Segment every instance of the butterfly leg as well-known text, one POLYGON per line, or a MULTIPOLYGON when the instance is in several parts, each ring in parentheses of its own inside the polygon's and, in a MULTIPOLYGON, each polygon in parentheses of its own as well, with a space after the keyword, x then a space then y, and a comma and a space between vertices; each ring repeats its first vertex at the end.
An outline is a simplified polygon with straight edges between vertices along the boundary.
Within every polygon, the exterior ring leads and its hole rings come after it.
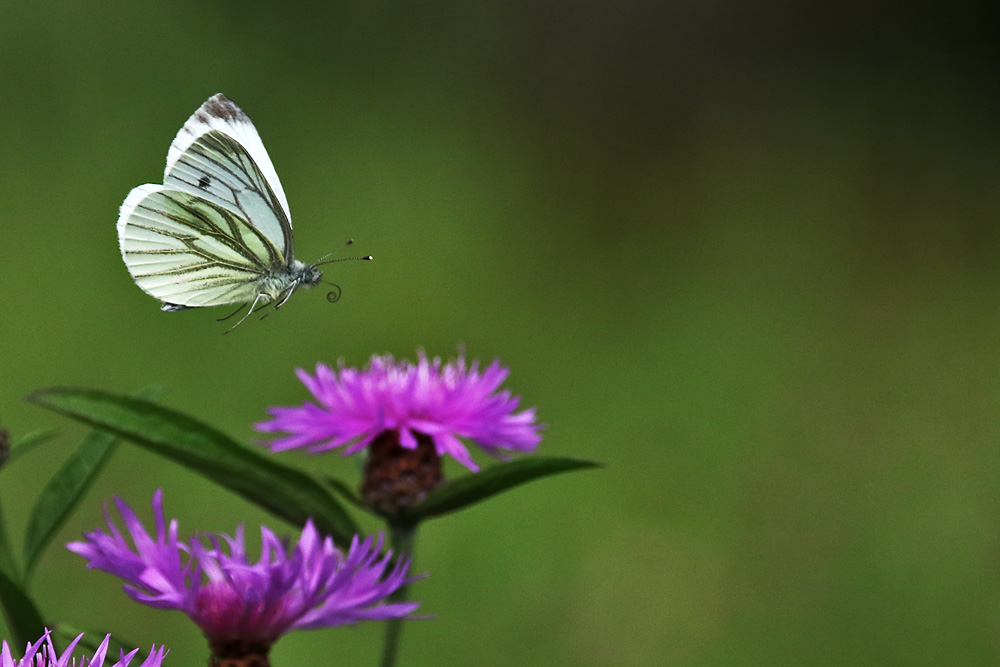
POLYGON ((224 335, 230 332, 238 326, 246 319, 250 316, 262 298, 266 298, 268 296, 265 294, 258 294, 252 303, 249 309, 245 315, 235 324, 231 328, 224 332, 224 335))
POLYGON ((273 309, 265 313, 260 319, 262 320, 282 306, 290 297, 295 290, 298 284, 298 282, 292 284, 292 286, 287 289, 283 298, 275 305, 273 309))
POLYGON ((226 321, 234 316, 238 313, 244 308, 246 307, 246 303, 240 305, 237 309, 230 314, 222 318, 217 319, 218 322, 226 321))

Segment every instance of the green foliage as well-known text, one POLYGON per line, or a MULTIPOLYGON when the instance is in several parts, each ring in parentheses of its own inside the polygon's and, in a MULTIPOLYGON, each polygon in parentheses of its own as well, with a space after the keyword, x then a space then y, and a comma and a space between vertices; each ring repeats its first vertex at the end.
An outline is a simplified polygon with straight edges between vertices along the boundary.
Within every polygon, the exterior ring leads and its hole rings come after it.
POLYGON ((109 433, 95 430, 91 432, 65 463, 48 481, 38 498, 30 513, 24 544, 25 579, 29 578, 43 550, 71 512, 114 452, 116 437, 109 433))
MULTIPOLYGON (((117 440, 113 435, 104 431, 96 430, 91 432, 58 471, 49 479, 33 507, 29 518, 24 544, 25 580, 29 579, 43 550, 89 488, 113 453, 117 440)), ((150 387, 137 392, 140 398, 154 398, 163 392, 161 388, 150 387)))
POLYGON ((469 474, 450 480, 426 497, 422 503, 409 512, 394 519, 403 523, 415 523, 470 507, 490 497, 531 481, 560 473, 602 466, 597 462, 568 458, 531 456, 495 465, 475 474, 469 474))
POLYGON ((22 647, 31 642, 35 641, 41 636, 45 629, 41 614, 25 588, 4 572, 0 572, 0 602, 6 622, 12 634, 13 643, 22 647))
POLYGON ((22 435, 15 439, 11 447, 10 457, 8 462, 24 455, 36 447, 53 438, 57 433, 56 429, 40 429, 22 435))
POLYGON ((6 523, 3 512, 3 504, 0 502, 0 571, 15 579, 19 579, 17 563, 13 551, 11 547, 6 523))
POLYGON ((335 497, 311 475, 277 462, 274 457, 264 456, 197 420, 151 402, 94 390, 54 388, 36 391, 28 398, 34 403, 122 437, 198 472, 279 517, 301 527, 310 516, 320 531, 347 543, 358 531, 353 521, 335 497))

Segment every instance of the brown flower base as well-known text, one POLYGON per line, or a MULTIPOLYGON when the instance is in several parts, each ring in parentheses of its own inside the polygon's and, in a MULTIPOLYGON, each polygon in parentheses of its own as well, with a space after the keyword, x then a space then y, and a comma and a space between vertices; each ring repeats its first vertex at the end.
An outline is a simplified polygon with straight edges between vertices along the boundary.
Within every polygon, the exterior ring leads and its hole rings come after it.
POLYGON ((270 644, 266 645, 262 643, 250 643, 237 640, 230 640, 222 642, 211 642, 212 655, 209 660, 209 667, 270 667, 269 656, 270 644))
POLYGON ((394 516, 417 505, 442 482, 443 476, 441 460, 430 437, 416 432, 417 447, 411 450, 401 447, 397 430, 388 430, 376 437, 370 444, 361 490, 362 498, 372 507, 386 516, 394 516))

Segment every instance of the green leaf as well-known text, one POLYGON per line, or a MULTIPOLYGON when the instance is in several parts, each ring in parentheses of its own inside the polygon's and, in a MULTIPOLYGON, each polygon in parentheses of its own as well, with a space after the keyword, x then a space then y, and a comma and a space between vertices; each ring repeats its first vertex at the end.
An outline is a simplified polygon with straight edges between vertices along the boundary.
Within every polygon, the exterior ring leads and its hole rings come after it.
POLYGON ((533 480, 559 473, 602 466, 596 462, 577 459, 553 457, 537 457, 533 456, 495 465, 480 472, 455 479, 428 495, 422 503, 406 514, 392 520, 402 522, 416 522, 443 515, 477 503, 487 498, 533 480))
POLYGON ((344 483, 341 480, 327 476, 323 476, 322 479, 324 483, 336 492, 336 493, 356 507, 364 511, 374 514, 376 513, 351 489, 344 483))
MULTIPOLYGON (((54 639, 61 640, 62 644, 67 645, 83 632, 84 636, 77 645, 77 649, 82 649, 92 656, 109 633, 83 629, 69 624, 60 623, 52 633, 54 639)), ((107 654, 107 659, 116 661, 121 652, 128 653, 135 649, 136 645, 112 635, 109 640, 107 654)), ((132 658, 132 664, 141 665, 146 656, 140 651, 132 658)))
POLYGON ((17 563, 12 549, 10 543, 2 509, 2 504, 0 504, 0 572, 2 572, 12 579, 19 580, 19 576, 17 570, 17 563))
POLYGON ((107 430, 196 471, 279 517, 301 527, 310 516, 319 531, 347 543, 358 531, 353 521, 336 498, 311 475, 280 463, 239 444, 224 434, 195 419, 151 402, 95 390, 53 388, 35 391, 28 399, 34 403, 88 424, 107 430))
POLYGON ((32 431, 17 438, 12 443, 8 463, 14 459, 22 456, 35 447, 54 437, 57 433, 56 429, 42 429, 40 430, 32 431))
MULTIPOLYGON (((48 482, 36 502, 29 517, 24 546, 25 572, 24 581, 29 579, 43 551, 96 478, 115 450, 116 438, 106 431, 96 430, 91 432, 55 475, 48 482)), ((144 388, 136 394, 143 398, 153 398, 162 392, 161 388, 144 388)))
POLYGON ((116 437, 104 431, 95 430, 91 432, 55 475, 50 479, 36 501, 29 517, 24 544, 25 580, 29 578, 35 567, 42 552, 57 531, 63 524, 112 454, 116 443, 116 437))
POLYGON ((45 629, 40 612, 25 590, 6 574, 0 571, 0 602, 8 628, 11 634, 11 645, 22 647, 39 639, 42 635, 45 629))

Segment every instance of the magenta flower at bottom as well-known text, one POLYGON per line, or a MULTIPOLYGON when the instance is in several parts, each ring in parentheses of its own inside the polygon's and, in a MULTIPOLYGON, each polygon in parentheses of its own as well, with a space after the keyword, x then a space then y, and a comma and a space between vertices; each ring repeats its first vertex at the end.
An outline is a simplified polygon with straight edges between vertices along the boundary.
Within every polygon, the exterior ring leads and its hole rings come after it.
MULTIPOLYGON (((47 630, 43 636, 34 643, 27 646, 23 658, 17 661, 13 658, 7 642, 3 641, 0 650, 0 667, 74 667, 79 664, 79 667, 102 667, 107 653, 110 635, 106 636, 92 657, 83 657, 78 663, 72 659, 72 654, 84 634, 78 635, 60 656, 53 644, 50 634, 47 630)), ((162 646, 158 649, 153 645, 148 656, 140 667, 160 667, 167 652, 162 646)), ((119 660, 109 667, 128 667, 138 649, 126 654, 120 654, 119 660)))
POLYGON ((384 603, 385 597, 411 580, 405 576, 409 563, 404 559, 391 566, 391 552, 380 556, 382 540, 354 538, 346 555, 334 547, 331 537, 321 537, 310 520, 289 553, 272 531, 262 525, 261 557, 254 563, 247 558, 242 525, 233 536, 215 534, 180 542, 176 519, 165 525, 161 490, 157 490, 152 502, 156 526, 155 536, 148 533, 132 510, 120 498, 114 498, 132 543, 107 515, 108 534, 99 529, 85 535, 86 540, 66 545, 70 550, 88 559, 88 568, 100 569, 125 579, 124 590, 133 600, 156 608, 181 610, 193 619, 207 637, 217 657, 230 650, 245 655, 247 651, 265 656, 273 642, 291 630, 339 626, 365 620, 381 620, 405 617, 418 607, 419 603, 384 603))

